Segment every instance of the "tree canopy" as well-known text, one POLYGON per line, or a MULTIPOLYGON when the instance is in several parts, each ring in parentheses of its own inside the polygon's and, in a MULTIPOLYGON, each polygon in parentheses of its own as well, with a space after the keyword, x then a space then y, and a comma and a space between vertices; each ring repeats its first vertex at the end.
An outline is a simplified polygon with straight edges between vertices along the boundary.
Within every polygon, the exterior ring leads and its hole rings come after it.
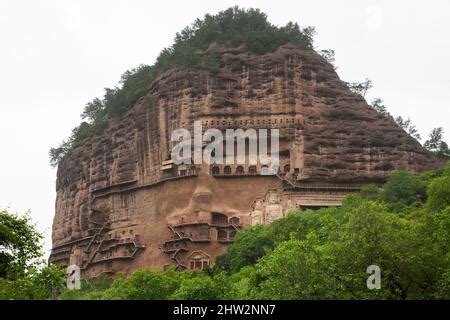
POLYGON ((412 173, 405 171, 401 171, 392 173, 388 181, 384 186, 382 196, 384 201, 390 209, 398 211, 404 209, 421 201, 423 201, 426 196, 425 189, 422 182, 419 177, 412 173))
POLYGON ((12 214, 5 210, 0 212, 0 277, 13 277, 26 271, 42 254, 40 243, 42 236, 31 222, 29 214, 21 215, 12 214))
POLYGON ((448 157, 450 157, 450 151, 448 145, 443 139, 443 137, 444 131, 442 127, 437 128, 433 129, 429 135, 429 139, 425 141, 424 146, 426 149, 434 153, 439 156, 448 157))
POLYGON ((36 229, 30 218, 29 214, 19 215, 9 213, 6 209, 0 212, 0 299, 45 299, 50 298, 54 290, 62 290, 64 283, 64 271, 55 266, 48 266, 42 259, 43 253, 41 249, 41 241, 43 237, 36 229))
POLYGON ((359 96, 365 97, 365 96, 370 89, 373 88, 373 81, 367 78, 362 82, 346 82, 347 85, 350 90, 356 94, 361 95, 359 96))
POLYGON ((412 122, 410 118, 406 119, 407 120, 404 119, 400 116, 399 116, 394 119, 397 124, 403 129, 412 137, 419 141, 420 139, 421 141, 421 136, 418 132, 417 128, 416 127, 412 122))

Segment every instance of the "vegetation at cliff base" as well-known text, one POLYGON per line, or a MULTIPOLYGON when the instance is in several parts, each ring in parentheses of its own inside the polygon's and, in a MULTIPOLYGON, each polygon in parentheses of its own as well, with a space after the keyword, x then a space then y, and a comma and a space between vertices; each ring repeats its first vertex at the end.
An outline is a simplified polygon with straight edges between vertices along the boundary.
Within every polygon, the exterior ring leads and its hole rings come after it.
MULTIPOLYGON (((202 271, 148 270, 139 270, 129 275, 117 273, 114 280, 106 276, 90 279, 82 279, 81 290, 69 290, 63 288, 64 279, 62 271, 54 266, 38 269, 27 263, 36 258, 35 247, 23 251, 31 253, 19 265, 1 262, 2 270, 9 270, 0 274, 0 298, 5 299, 118 299, 201 299, 428 299, 450 299, 450 161, 445 168, 424 173, 419 176, 409 172, 397 172, 392 174, 383 188, 373 185, 367 185, 358 193, 350 195, 345 199, 342 206, 303 211, 294 211, 269 225, 247 227, 239 233, 225 255, 218 258, 214 267, 202 271), (367 266, 377 265, 381 271, 381 289, 368 290, 366 283, 368 277, 367 266)), ((20 251, 23 243, 14 239, 15 230, 24 230, 22 218, 2 212, 0 216, 6 223, 0 231, 3 247, 14 248, 20 251)), ((37 236, 27 219, 25 230, 37 236)), ((30 242, 23 247, 29 248, 30 242)))
POLYGON ((219 70, 219 55, 210 44, 216 44, 228 47, 237 47, 243 45, 248 51, 259 54, 275 51, 279 46, 290 42, 304 49, 312 49, 313 43, 314 27, 301 28, 297 23, 290 22, 280 27, 274 25, 267 20, 267 15, 258 9, 244 9, 233 7, 214 15, 206 14, 203 19, 197 19, 192 25, 185 28, 175 36, 174 42, 170 47, 163 49, 153 65, 141 65, 124 73, 121 77, 119 85, 113 88, 106 88, 103 98, 96 98, 87 104, 82 115, 83 122, 73 130, 71 136, 56 148, 51 148, 49 153, 51 166, 56 166, 73 147, 77 142, 100 133, 107 128, 108 119, 121 116, 135 104, 146 93, 151 82, 164 72, 175 67, 199 68, 214 73, 219 70))
POLYGON ((63 290, 65 282, 64 277, 65 272, 60 268, 56 266, 47 266, 45 261, 42 259, 43 253, 40 243, 43 237, 36 229, 28 214, 22 215, 12 214, 3 209, 0 213, 0 299, 14 299, 18 300, 31 299, 47 299, 58 290, 63 290))
POLYGON ((397 172, 392 174, 383 188, 372 185, 365 186, 360 193, 348 196, 341 207, 325 208, 315 211, 292 212, 271 224, 248 227, 240 233, 225 255, 218 258, 214 267, 202 272, 188 272, 141 270, 132 274, 127 278, 122 275, 105 290, 67 291, 60 295, 61 299, 382 299, 450 299, 450 162, 446 168, 418 176, 409 172, 397 172), (367 268, 370 264, 381 268, 381 290, 368 290, 366 283, 368 277, 367 268))

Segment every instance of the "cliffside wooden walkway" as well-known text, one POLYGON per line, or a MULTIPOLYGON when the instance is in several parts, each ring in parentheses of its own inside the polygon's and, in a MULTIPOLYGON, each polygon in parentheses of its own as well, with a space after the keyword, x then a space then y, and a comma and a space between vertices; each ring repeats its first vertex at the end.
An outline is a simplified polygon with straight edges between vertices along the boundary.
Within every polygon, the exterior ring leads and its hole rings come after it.
MULTIPOLYGON (((225 229, 230 228, 238 232, 242 226, 231 223, 221 224, 214 224, 207 221, 184 221, 174 225, 168 223, 168 227, 172 234, 172 238, 164 241, 160 246, 160 250, 166 254, 170 254, 170 258, 176 263, 175 270, 186 269, 186 265, 182 263, 181 255, 189 251, 188 247, 188 243, 208 243, 212 240, 209 234, 204 237, 200 236, 188 235, 181 231, 177 230, 177 228, 182 228, 188 226, 207 226, 209 231, 212 228, 216 228, 225 229)), ((218 238, 217 241, 224 243, 232 243, 235 239, 224 239, 218 238)))

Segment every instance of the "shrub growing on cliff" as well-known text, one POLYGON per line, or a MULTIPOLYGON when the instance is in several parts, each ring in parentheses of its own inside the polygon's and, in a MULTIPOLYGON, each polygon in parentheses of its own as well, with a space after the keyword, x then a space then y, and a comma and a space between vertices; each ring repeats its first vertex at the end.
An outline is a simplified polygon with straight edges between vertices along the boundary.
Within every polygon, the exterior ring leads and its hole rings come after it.
POLYGON ((419 134, 417 129, 410 119, 404 119, 400 116, 398 116, 395 118, 395 122, 412 137, 419 141, 421 138, 420 134, 419 134))
POLYGON ((151 82, 157 78, 160 74, 174 67, 184 67, 197 68, 216 73, 219 69, 219 55, 210 45, 214 43, 228 47, 235 47, 243 45, 250 51, 259 54, 275 51, 280 45, 290 42, 304 49, 312 49, 314 27, 301 28, 297 23, 290 22, 280 28, 268 22, 266 14, 257 9, 244 9, 233 7, 214 15, 206 14, 203 19, 197 19, 192 25, 185 28, 175 36, 174 43, 168 48, 163 49, 153 65, 141 65, 124 73, 121 77, 119 85, 113 88, 106 88, 103 99, 96 98, 85 106, 82 117, 85 121, 73 131, 71 137, 59 146, 50 150, 50 164, 55 167, 73 147, 73 145, 85 138, 101 133, 107 125, 107 120, 112 117, 120 117, 136 103, 146 93, 151 82))
POLYGON ((442 127, 440 127, 432 130, 432 131, 429 135, 429 139, 425 141, 424 146, 426 149, 434 153, 439 156, 444 157, 450 157, 450 150, 447 143, 443 140, 443 137, 444 131, 442 127))
POLYGON ((380 114, 386 117, 387 117, 391 116, 384 104, 383 100, 380 98, 376 98, 372 100, 370 105, 368 106, 370 107, 374 110, 378 112, 380 114))
POLYGON ((365 97, 366 94, 373 86, 372 80, 371 80, 367 78, 362 82, 346 82, 347 85, 350 90, 356 94, 362 96, 360 97, 365 97))

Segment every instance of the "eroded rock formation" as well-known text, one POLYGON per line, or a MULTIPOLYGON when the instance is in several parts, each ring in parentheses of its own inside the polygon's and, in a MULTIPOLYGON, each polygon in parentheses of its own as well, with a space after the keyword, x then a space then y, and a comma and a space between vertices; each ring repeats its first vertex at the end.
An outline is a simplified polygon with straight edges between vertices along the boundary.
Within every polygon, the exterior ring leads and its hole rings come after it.
POLYGON ((56 211, 53 226, 53 248, 50 260, 64 265, 75 264, 81 267, 85 275, 94 276, 104 272, 129 271, 142 267, 159 268, 172 265, 182 268, 200 269, 214 263, 215 257, 223 253, 244 225, 270 222, 281 217, 289 210, 339 205, 346 194, 358 190, 363 183, 382 183, 390 171, 401 169, 419 171, 436 167, 440 164, 412 138, 396 125, 394 121, 371 110, 363 98, 351 92, 339 78, 331 65, 315 52, 300 50, 291 45, 284 45, 275 52, 259 56, 237 49, 221 49, 221 66, 218 74, 189 69, 173 69, 166 72, 153 82, 147 94, 120 120, 113 120, 104 134, 84 140, 60 164, 58 169, 56 211), (204 128, 278 128, 280 132, 280 174, 276 176, 260 176, 261 164, 240 166, 174 165, 170 159, 171 148, 170 135, 175 128, 191 129, 195 120, 201 120, 204 128))

